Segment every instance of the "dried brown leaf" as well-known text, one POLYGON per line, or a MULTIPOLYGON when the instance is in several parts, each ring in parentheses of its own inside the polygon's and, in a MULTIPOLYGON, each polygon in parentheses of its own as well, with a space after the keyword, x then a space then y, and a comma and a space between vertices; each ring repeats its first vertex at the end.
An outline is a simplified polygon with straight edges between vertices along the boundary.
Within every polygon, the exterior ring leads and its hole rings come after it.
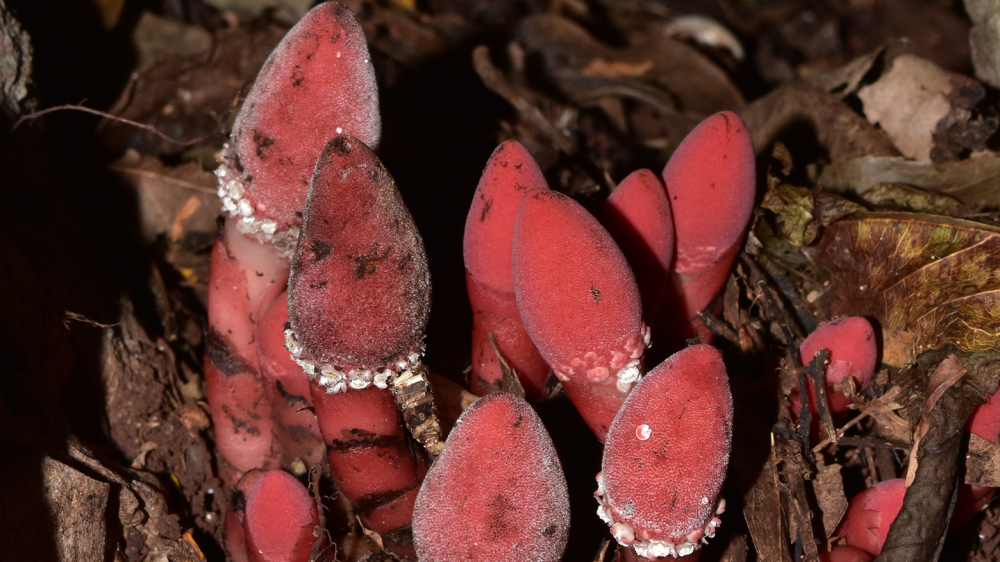
POLYGON ((820 187, 834 191, 864 194, 874 186, 884 183, 903 184, 928 190, 953 197, 966 205, 978 208, 1000 208, 1000 155, 988 153, 961 161, 936 164, 928 162, 918 162, 895 156, 867 155, 833 164, 824 168, 817 181, 820 187))
POLYGON ((919 423, 915 431, 906 477, 907 486, 911 485, 915 477, 919 464, 918 452, 922 440, 929 430, 932 422, 930 415, 931 411, 946 391, 958 382, 967 371, 956 355, 951 354, 942 361, 931 376, 928 389, 928 396, 925 402, 919 423))
MULTIPOLYGON (((213 240, 217 231, 216 218, 219 212, 219 205, 216 189, 217 181, 213 174, 205 171, 199 165, 190 163, 171 168, 155 157, 141 155, 131 150, 109 168, 136 192, 143 236, 149 243, 164 233, 175 241, 182 241, 186 235, 191 235, 203 242, 213 240)), ((190 240, 196 245, 200 241, 190 240)))
POLYGON ((848 506, 848 502, 844 492, 841 470, 842 466, 836 463, 828 465, 823 464, 822 455, 816 455, 817 470, 812 480, 812 485, 816 498, 822 525, 826 538, 831 537, 848 506))
POLYGON ((832 315, 859 315, 877 319, 883 329, 913 333, 913 347, 916 354, 951 343, 966 351, 992 350, 1000 344, 1000 274, 1000 229, 972 222, 931 215, 883 212, 840 221, 828 227, 820 244, 820 260, 834 275, 832 315))
POLYGON ((930 151, 934 146, 933 133, 938 122, 949 113, 951 106, 948 95, 952 88, 949 73, 928 60, 912 55, 904 55, 893 59, 891 68, 877 82, 859 89, 858 96, 864 104, 864 113, 872 123, 880 125, 904 156, 923 161, 931 161, 930 151))

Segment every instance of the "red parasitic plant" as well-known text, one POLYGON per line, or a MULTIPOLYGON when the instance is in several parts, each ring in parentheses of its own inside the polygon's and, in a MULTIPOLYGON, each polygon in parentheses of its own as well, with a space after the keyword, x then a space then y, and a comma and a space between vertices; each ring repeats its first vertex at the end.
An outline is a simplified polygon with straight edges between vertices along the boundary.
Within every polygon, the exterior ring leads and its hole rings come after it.
POLYGON ((309 562, 312 549, 320 534, 318 508, 306 487, 293 476, 281 470, 270 470, 257 479, 246 497, 244 524, 247 556, 254 562, 309 562))
POLYGON ((874 557, 880 553, 893 521, 901 509, 906 489, 905 480, 900 478, 880 482, 864 490, 850 500, 849 506, 835 532, 836 535, 844 537, 848 545, 862 550, 874 557))
POLYGON ((661 181, 652 171, 640 169, 627 176, 611 194, 596 216, 613 237, 625 255, 635 274, 643 305, 643 316, 647 322, 652 322, 662 302, 667 286, 665 280, 669 279, 674 249, 674 226, 669 202, 661 181))
POLYGON ((512 252, 512 264, 516 301, 528 333, 563 385, 569 397, 597 437, 603 441, 612 419, 632 386, 641 377, 641 360, 649 338, 649 330, 641 321, 641 302, 635 280, 623 254, 606 230, 581 206, 570 198, 556 192, 538 189, 530 192, 521 200, 516 219, 512 252))
MULTIPOLYGON (((243 471, 257 467, 274 467, 281 454, 272 434, 271 395, 280 394, 258 371, 257 322, 287 284, 289 261, 297 237, 299 217, 317 156, 329 138, 341 130, 355 133, 377 144, 380 126, 376 85, 363 33, 354 15, 342 5, 330 1, 314 8, 286 35, 265 64, 238 115, 229 145, 224 150, 218 170, 219 195, 227 215, 223 236, 213 253, 209 287, 209 334, 205 364, 206 392, 213 413, 222 480, 231 487, 243 471)), ((301 451, 286 452, 286 457, 300 456, 301 451)))
POLYGON ((637 555, 646 557, 685 556, 694 552, 707 537, 711 537, 721 522, 718 517, 724 510, 725 502, 719 495, 726 472, 732 439, 733 405, 726 371, 720 353, 708 345, 694 345, 674 354, 650 372, 629 395, 609 430, 595 495, 600 505, 598 512, 620 544, 633 547, 637 555))
POLYGON ((298 473, 318 464, 325 450, 324 444, 313 408, 308 378, 301 368, 289 355, 285 347, 284 325, 289 321, 288 312, 287 292, 283 292, 271 305, 261 319, 257 332, 260 368, 269 385, 276 431, 283 455, 282 465, 298 473))
POLYGON ((285 346, 311 379, 310 389, 320 428, 328 447, 329 463, 334 479, 366 526, 380 533, 388 547, 405 556, 413 553, 407 534, 413 505, 426 462, 411 450, 390 386, 399 380, 425 376, 420 360, 430 301, 430 278, 422 241, 391 177, 371 150, 354 137, 341 136, 331 140, 318 159, 303 218, 301 236, 293 260, 288 292, 289 321, 285 346))
MULTIPOLYGON (((865 318, 856 316, 836 319, 820 325, 802 343, 799 348, 800 359, 803 365, 808 365, 819 350, 826 349, 829 353, 824 376, 827 401, 832 413, 845 412, 853 401, 836 390, 836 385, 849 377, 853 378, 854 383, 859 390, 868 383, 874 374, 877 363, 878 348, 873 328, 865 318)), ((817 397, 814 380, 807 375, 807 400, 811 413, 818 415, 817 397)), ((797 418, 801 411, 801 389, 795 388, 789 397, 793 416, 797 418)))
POLYGON ((240 231, 272 243, 287 257, 294 252, 302 209, 317 158, 330 138, 343 134, 354 135, 371 147, 378 147, 381 127, 375 75, 362 28, 352 12, 338 2, 325 2, 313 8, 289 31, 264 64, 235 121, 229 144, 223 149, 222 164, 216 172, 220 180, 219 195, 227 212, 237 220, 240 231))
POLYGON ((554 562, 560 560, 567 543, 570 523, 567 484, 552 442, 539 417, 525 400, 509 394, 495 393, 477 400, 458 419, 439 457, 430 470, 420 490, 414 512, 413 531, 417 554, 421 562, 464 560, 492 561, 523 560, 554 562))
POLYGON ((725 283, 732 265, 739 251, 753 208, 755 196, 755 162, 750 136, 743 122, 735 113, 724 111, 708 117, 688 134, 672 155, 662 173, 673 216, 676 244, 673 280, 680 302, 667 302, 665 312, 669 329, 682 331, 685 336, 708 333, 697 317, 697 312, 707 307, 725 283))
POLYGON ((488 339, 488 334, 493 333, 497 349, 516 372, 529 398, 543 398, 550 370, 525 330, 516 302, 511 261, 514 226, 518 206, 524 194, 534 188, 549 189, 537 163, 519 142, 510 140, 500 144, 493 152, 483 172, 467 216, 463 244, 467 289, 473 313, 471 390, 480 396, 499 386, 502 372, 500 362, 488 339))
POLYGON ((282 289, 287 277, 288 263, 275 258, 273 248, 260 245, 236 232, 229 221, 212 249, 210 263, 211 271, 208 290, 208 317, 209 323, 204 364, 206 389, 215 431, 216 448, 220 456, 219 467, 220 476, 227 487, 232 487, 245 471, 256 468, 276 468, 280 458, 279 447, 274 438, 271 403, 264 377, 259 373, 256 322, 282 289))

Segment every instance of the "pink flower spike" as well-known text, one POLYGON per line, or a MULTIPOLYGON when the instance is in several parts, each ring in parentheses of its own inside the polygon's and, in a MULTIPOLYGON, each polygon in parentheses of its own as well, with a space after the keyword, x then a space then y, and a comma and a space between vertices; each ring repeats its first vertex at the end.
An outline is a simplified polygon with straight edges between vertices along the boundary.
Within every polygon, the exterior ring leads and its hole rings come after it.
POLYGON ((672 155, 662 173, 671 207, 675 230, 676 244, 674 279, 682 301, 683 316, 675 322, 689 322, 709 304, 724 284, 737 254, 753 209, 755 196, 755 161, 749 133, 741 119, 731 111, 723 111, 709 117, 688 134, 672 155))
POLYGON ((455 560, 527 560, 553 562, 560 560, 568 540, 570 508, 566 481, 552 442, 539 417, 525 400, 508 394, 494 393, 476 401, 461 415, 448 438, 440 456, 430 469, 420 490, 414 511, 413 532, 417 554, 421 562, 447 562, 455 560))
POLYGON ((890 526, 901 509, 906 489, 904 479, 898 478, 880 482, 866 489, 851 499, 847 510, 834 534, 844 537, 848 546, 859 548, 874 557, 878 556, 886 539, 890 526))
POLYGON ((698 549, 705 538, 713 536, 726 505, 719 495, 726 473, 732 438, 733 406, 726 371, 718 351, 708 345, 695 345, 672 355, 643 378, 627 398, 609 430, 595 495, 600 505, 597 513, 611 528, 611 532, 620 544, 633 547, 637 555, 647 557, 686 556, 698 549))
MULTIPOLYGON (((564 195, 548 190, 534 190, 525 195, 518 210, 513 243, 513 274, 517 305, 529 335, 560 380, 586 382, 621 402, 640 376, 641 360, 650 335, 641 319, 641 302, 635 280, 623 254, 606 230, 580 205, 564 195)), ((612 419, 605 408, 595 411, 583 403, 573 402, 599 439, 603 439, 612 419)))
POLYGON ((548 189, 547 184, 535 161, 519 142, 508 139, 495 149, 484 170, 467 217, 463 245, 468 294, 473 311, 471 390, 481 396, 489 392, 491 387, 499 387, 502 372, 500 363, 488 340, 488 334, 492 331, 498 349, 510 366, 517 372, 529 398, 542 398, 545 394, 545 384, 551 371, 526 332, 516 305, 511 260, 514 226, 518 206, 524 194, 533 188, 548 189))
POLYGON ((306 487, 293 476, 281 470, 271 470, 257 480, 247 497, 244 524, 248 554, 253 562, 309 562, 313 544, 317 541, 319 520, 317 507, 306 487))
POLYGON ((674 228, 669 201, 660 178, 649 170, 640 169, 627 176, 610 195, 597 217, 612 236, 625 255, 635 274, 642 298, 644 319, 648 322, 655 320, 654 315, 659 310, 670 273, 674 249, 674 228))
POLYGON ((217 172, 220 182, 219 193, 226 211, 240 221, 241 232, 256 234, 261 241, 270 241, 288 256, 293 252, 298 233, 299 220, 317 157, 329 139, 340 134, 354 135, 370 146, 377 147, 380 139, 380 123, 377 88, 374 71, 361 25, 349 9, 337 2, 325 2, 313 8, 290 30, 264 64, 235 121, 230 143, 223 153, 223 164, 217 172))
POLYGON ((372 382, 384 389, 387 377, 418 362, 430 307, 430 278, 423 243, 393 180, 372 151, 359 140, 348 136, 333 138, 320 155, 306 205, 299 248, 293 258, 288 291, 292 354, 311 376, 323 373, 321 383, 329 382, 332 389, 341 381, 361 389, 372 382))
MULTIPOLYGON (((803 341, 799 348, 800 360, 805 367, 811 362, 815 354, 825 348, 829 351, 828 364, 824 373, 827 399, 832 413, 845 412, 853 401, 835 390, 835 386, 849 376, 853 378, 858 390, 868 384, 874 374, 877 363, 878 348, 873 328, 866 318, 854 316, 832 320, 821 325, 803 341)), ((818 415, 818 411, 815 382, 808 378, 808 401, 811 413, 818 415)), ((801 409, 801 400, 792 399, 792 413, 797 417, 801 409)))

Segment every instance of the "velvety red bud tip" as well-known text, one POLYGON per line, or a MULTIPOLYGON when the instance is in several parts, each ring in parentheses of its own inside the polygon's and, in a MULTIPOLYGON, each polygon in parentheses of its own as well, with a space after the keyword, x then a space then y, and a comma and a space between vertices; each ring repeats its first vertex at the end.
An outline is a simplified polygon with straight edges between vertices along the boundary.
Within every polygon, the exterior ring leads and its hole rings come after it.
POLYGON ((428 472, 418 495, 414 510, 413 531, 417 555, 422 562, 465 560, 502 561, 513 560, 560 561, 568 539, 569 525, 569 501, 565 478, 552 442, 539 417, 525 400, 508 394, 494 393, 476 401, 460 417, 448 438, 441 454, 428 472))
POLYGON ((674 354, 654 369, 636 385, 615 418, 608 433, 596 495, 600 505, 598 512, 620 544, 631 545, 641 557, 686 556, 697 549, 704 538, 714 534, 725 505, 719 494, 726 474, 732 435, 733 406, 726 371, 718 351, 708 345, 695 345, 674 354))
POLYGON ((323 382, 335 378, 359 389, 374 381, 383 388, 385 371, 407 368, 419 359, 430 306, 430 278, 423 242, 391 177, 371 149, 354 137, 342 136, 331 140, 318 159, 303 218, 302 234, 293 259, 288 291, 290 324, 295 340, 289 348, 304 367, 312 366, 312 374, 323 374, 323 382))
POLYGON ((308 562, 319 522, 317 507, 305 486, 290 474, 279 470, 272 470, 260 477, 247 496, 244 526, 247 539, 247 551, 252 560, 259 562, 308 562))

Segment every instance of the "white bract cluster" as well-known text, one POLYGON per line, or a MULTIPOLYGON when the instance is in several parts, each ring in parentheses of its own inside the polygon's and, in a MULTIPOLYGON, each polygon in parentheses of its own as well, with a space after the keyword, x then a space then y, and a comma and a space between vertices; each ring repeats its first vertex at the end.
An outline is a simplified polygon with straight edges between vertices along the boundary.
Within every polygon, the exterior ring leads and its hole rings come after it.
POLYGON ((424 348, 422 343, 418 344, 408 352, 405 358, 399 360, 393 365, 374 370, 366 369, 345 369, 326 363, 318 364, 317 362, 304 357, 304 351, 291 328, 285 331, 285 346, 292 358, 304 371, 310 380, 318 379, 318 383, 325 388, 328 395, 344 392, 349 388, 360 390, 366 388, 372 384, 381 389, 386 389, 398 377, 406 377, 412 374, 411 371, 420 363, 424 348))
MULTIPOLYGON (((703 529, 696 529, 688 534, 684 540, 676 543, 669 540, 636 537, 636 532, 627 522, 614 520, 612 510, 606 501, 602 473, 598 473, 596 478, 598 486, 595 496, 599 504, 597 513, 601 520, 608 524, 615 539, 623 546, 631 546, 639 556, 653 558, 670 556, 678 558, 691 554, 703 544, 707 544, 707 539, 714 536, 716 528, 722 525, 719 516, 725 511, 725 500, 720 498, 716 504, 715 516, 711 517, 703 529)), ((708 498, 702 498, 702 503, 708 503, 708 498)))
POLYGON ((294 254, 301 227, 293 225, 284 230, 279 230, 277 222, 271 219, 260 219, 255 216, 255 210, 250 200, 246 197, 244 182, 238 173, 230 169, 226 163, 229 147, 228 143, 223 146, 219 159, 219 165, 215 172, 219 182, 218 195, 226 212, 236 220, 237 229, 240 233, 255 236, 261 243, 272 243, 281 257, 289 258, 294 254))

